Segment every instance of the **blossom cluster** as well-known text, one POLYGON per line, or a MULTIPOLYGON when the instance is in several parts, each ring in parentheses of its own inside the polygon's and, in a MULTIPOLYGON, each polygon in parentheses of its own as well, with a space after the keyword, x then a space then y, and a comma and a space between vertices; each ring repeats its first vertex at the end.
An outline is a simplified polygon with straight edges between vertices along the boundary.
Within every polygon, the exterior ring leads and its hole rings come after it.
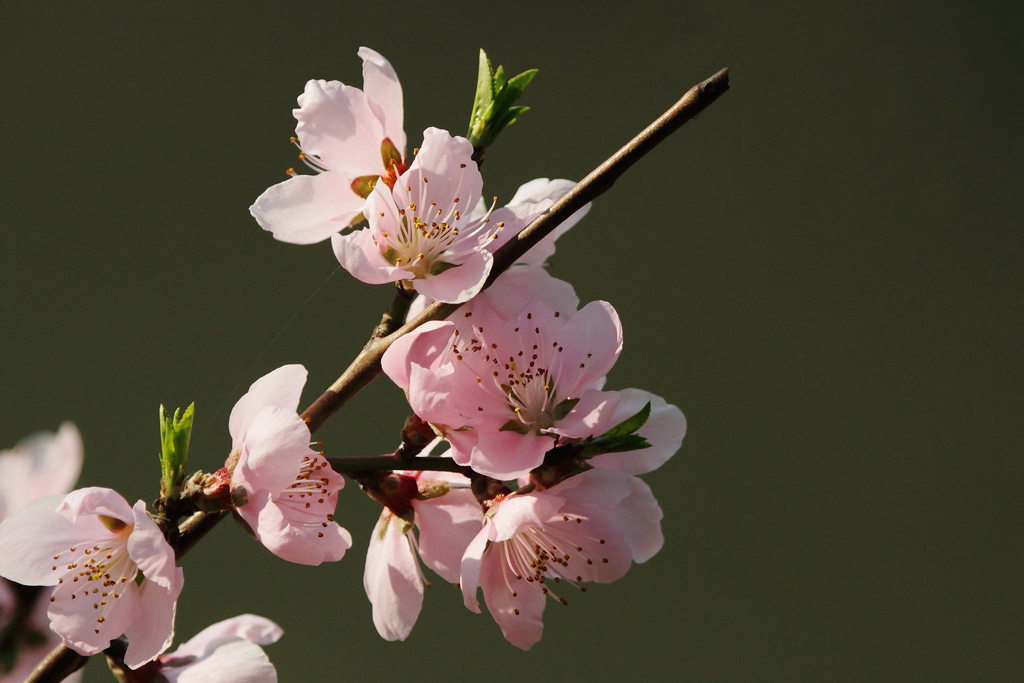
POLYGON ((605 379, 622 349, 622 328, 612 304, 597 300, 581 307, 572 286, 549 275, 543 266, 554 251, 554 241, 584 215, 589 206, 575 214, 485 290, 495 252, 574 185, 571 181, 540 179, 525 183, 505 207, 483 199, 483 179, 471 141, 437 128, 427 128, 411 162, 406 155, 401 89, 392 66, 378 53, 362 47, 364 86, 361 90, 336 82, 310 81, 298 101, 296 143, 315 175, 296 175, 264 192, 250 209, 259 224, 283 242, 310 243, 330 238, 339 263, 362 283, 396 283, 421 295, 410 315, 431 300, 464 304, 449 320, 429 322, 395 341, 383 356, 382 369, 406 394, 411 408, 450 449, 445 454, 472 476, 409 471, 359 482, 385 507, 370 539, 364 582, 378 632, 387 639, 407 638, 421 608, 426 581, 419 560, 446 581, 460 585, 467 608, 478 611, 478 587, 507 640, 526 650, 540 638, 545 596, 565 601, 552 587, 557 582, 582 590, 581 583, 615 581, 635 562, 647 561, 661 547, 661 512, 649 488, 635 476, 659 467, 679 448, 686 427, 682 413, 661 398, 639 390, 605 391, 605 379), (647 417, 633 429, 635 449, 600 451, 600 438, 642 412, 647 417), (495 482, 486 493, 473 492, 474 480, 495 482), (544 467, 560 451, 573 463, 544 467), (587 444, 596 453, 590 458, 571 458, 587 444), (499 482, 516 482, 514 490, 499 482))
MULTIPOLYGON (((37 437, 0 458, 0 575, 12 583, 0 583, 0 627, 47 633, 83 656, 123 649, 118 660, 146 681, 158 674, 168 681, 276 681, 276 673, 260 647, 281 637, 279 626, 248 614, 215 624, 169 654, 184 573, 178 565, 176 522, 181 516, 229 512, 277 558, 312 566, 342 560, 354 539, 334 518, 346 473, 382 508, 367 544, 364 584, 376 630, 387 640, 407 639, 422 609, 427 569, 460 589, 464 606, 480 613, 479 594, 507 640, 525 650, 541 639, 543 611, 549 599, 565 604, 567 592, 620 579, 632 565, 652 558, 663 545, 661 508, 640 476, 661 466, 679 449, 687 426, 681 411, 660 397, 639 389, 606 390, 606 378, 623 349, 623 331, 617 311, 606 300, 582 304, 571 285, 546 270, 557 238, 586 215, 588 204, 494 278, 494 254, 575 185, 569 180, 540 178, 524 183, 506 205, 484 198, 480 143, 431 126, 408 157, 401 86, 389 61, 364 46, 362 90, 334 81, 310 80, 298 101, 295 143, 313 175, 296 174, 263 192, 250 209, 257 222, 281 241, 304 245, 330 240, 337 259, 356 279, 369 284, 395 283, 411 318, 433 301, 462 305, 446 319, 427 322, 391 342, 380 363, 384 374, 405 393, 412 412, 394 468, 347 466, 321 452, 298 408, 307 373, 301 365, 285 365, 256 380, 231 410, 227 426, 233 445, 222 467, 208 474, 181 475, 190 435, 192 414, 162 423, 164 475, 159 504, 152 512, 142 500, 132 505, 110 488, 90 487, 70 491, 81 465, 81 439, 69 424, 55 436, 37 437), (14 586, 42 586, 35 606, 20 605, 14 586)), ((23 678, 47 650, 27 646, 15 648, 14 669, 0 672, 0 683, 23 678)), ((485 114, 476 122, 490 141, 514 117, 505 112, 501 126, 488 131, 485 114)), ((499 72, 492 83, 500 94, 509 82, 499 72)))

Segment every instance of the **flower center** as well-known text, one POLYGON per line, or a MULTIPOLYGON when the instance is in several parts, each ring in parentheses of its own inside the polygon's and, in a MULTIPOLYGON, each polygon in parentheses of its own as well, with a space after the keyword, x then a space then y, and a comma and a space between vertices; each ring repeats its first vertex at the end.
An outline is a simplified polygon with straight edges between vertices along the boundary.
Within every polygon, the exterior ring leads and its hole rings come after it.
MULTIPOLYGON (((470 253, 481 248, 490 229, 489 218, 497 199, 483 217, 474 219, 463 215, 460 199, 465 173, 461 173, 453 198, 432 200, 429 179, 424 173, 419 186, 406 185, 393 192, 394 205, 388 205, 388 210, 393 212, 388 221, 392 228, 390 232, 382 229, 378 230, 374 240, 385 259, 394 266, 402 268, 418 279, 436 275, 462 263, 470 253)), ((380 211, 380 217, 387 217, 386 211, 380 211)), ((503 227, 504 223, 498 223, 496 227, 503 227)))
POLYGON ((333 514, 324 512, 324 508, 333 510, 335 506, 333 498, 336 494, 338 487, 332 486, 328 477, 322 475, 321 470, 331 467, 326 460, 317 456, 304 458, 294 483, 289 486, 277 499, 278 504, 291 508, 292 512, 288 517, 291 522, 304 528, 311 533, 315 530, 318 538, 324 538, 323 530, 335 521, 333 514))
POLYGON ((59 574, 58 582, 50 598, 51 602, 64 601, 82 601, 87 611, 90 600, 97 620, 94 632, 98 634, 110 610, 132 585, 139 573, 137 565, 130 559, 127 549, 128 536, 135 527, 122 523, 122 528, 115 538, 98 540, 91 543, 83 542, 53 556, 54 564, 51 569, 59 574))
MULTIPOLYGON (((519 316, 512 329, 499 330, 497 334, 485 333, 482 326, 473 325, 455 331, 451 348, 451 355, 457 363, 469 358, 479 373, 490 373, 490 385, 502 393, 512 414, 502 430, 524 433, 537 433, 554 426, 568 414, 578 401, 571 395, 576 389, 583 366, 565 369, 562 360, 563 347, 553 336, 558 330, 538 324, 532 311, 528 310, 519 316)), ((477 384, 483 384, 483 377, 477 377, 477 384)), ((553 317, 558 318, 560 313, 552 310, 553 317)), ((471 312, 464 315, 471 317, 471 312)))
POLYGON ((556 523, 545 527, 531 526, 507 541, 498 544, 503 575, 507 588, 515 598, 524 586, 537 589, 563 604, 567 604, 566 599, 552 592, 552 584, 564 582, 584 593, 587 589, 578 585, 581 581, 587 580, 591 573, 587 568, 597 562, 607 563, 607 559, 587 548, 606 543, 603 539, 592 539, 574 528, 586 521, 583 517, 563 515, 562 521, 573 525, 558 529, 556 523))

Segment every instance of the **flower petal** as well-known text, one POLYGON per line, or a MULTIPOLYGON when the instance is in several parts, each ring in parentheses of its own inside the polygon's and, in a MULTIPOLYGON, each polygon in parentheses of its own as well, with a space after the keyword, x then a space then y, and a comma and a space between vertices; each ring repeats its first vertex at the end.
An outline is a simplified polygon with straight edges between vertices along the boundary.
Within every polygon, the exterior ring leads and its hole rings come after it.
POLYGON ((423 562, 446 581, 456 584, 459 580, 462 559, 468 546, 479 532, 483 524, 483 514, 479 503, 469 489, 453 489, 443 496, 422 501, 412 500, 415 513, 415 522, 419 532, 419 551, 423 562))
POLYGON ((412 277, 402 269, 392 266, 383 258, 373 241, 372 235, 368 227, 345 235, 332 235, 332 247, 339 262, 353 277, 367 284, 382 284, 412 277))
POLYGON ((152 581, 167 590, 171 589, 177 575, 174 551, 164 538, 163 534, 146 512, 146 504, 140 500, 133 507, 134 527, 127 541, 128 555, 143 573, 148 581, 152 581))
POLYGON ((546 601, 546 595, 539 590, 527 588, 513 592, 507 587, 517 580, 501 556, 502 545, 492 545, 484 559, 480 580, 480 584, 488 610, 501 629, 504 636, 510 643, 523 650, 528 650, 541 639, 543 628, 542 617, 546 601))
POLYGON ((374 624, 381 637, 390 641, 406 639, 415 623, 422 608, 424 588, 416 556, 403 529, 409 524, 385 509, 373 530, 367 552, 363 581, 366 593, 371 603, 374 624))
POLYGON ((173 642, 176 602, 183 585, 183 571, 179 568, 175 568, 169 589, 149 580, 144 580, 140 587, 139 603, 135 620, 123 631, 130 641, 124 660, 127 666, 134 669, 154 659, 168 648, 173 642))
POLYGON ((140 588, 132 582, 120 584, 111 591, 112 597, 92 596, 89 591, 70 581, 66 581, 54 588, 48 611, 51 629, 61 636, 67 646, 79 653, 87 656, 96 654, 109 646, 111 640, 126 632, 132 623, 137 620, 141 609, 140 588), (104 599, 109 604, 103 605, 104 599))
MULTIPOLYGON (((578 395, 585 389, 594 388, 594 383, 603 378, 614 365, 622 349, 623 340, 620 320, 614 308, 608 302, 596 301, 589 303, 581 309, 568 321, 559 334, 559 342, 565 346, 561 360, 563 367, 575 369, 579 366, 579 371, 575 380, 575 390, 565 387, 560 389, 571 395, 578 395)), ((563 373, 563 377, 569 373, 563 373)))
POLYGON ((629 474, 642 474, 658 468, 677 452, 681 445, 686 432, 686 419, 677 406, 666 403, 664 399, 648 392, 636 389, 627 389, 617 392, 620 401, 611 414, 602 418, 595 434, 604 432, 639 412, 647 402, 651 402, 651 412, 647 421, 637 433, 647 439, 651 446, 641 450, 600 455, 588 460, 591 465, 629 474))
POLYGON ((415 280, 415 287, 418 292, 435 300, 447 303, 462 303, 476 296, 481 290, 492 268, 493 257, 489 251, 473 251, 466 259, 456 266, 448 269, 437 275, 415 280))
POLYGON ((411 381, 412 366, 415 364, 424 367, 431 367, 433 362, 448 346, 455 328, 451 322, 443 321, 431 321, 422 325, 414 331, 399 338, 387 349, 382 357, 382 369, 394 383, 404 390, 408 391, 411 381))
POLYGON ((307 424, 292 410, 265 407, 256 417, 249 426, 241 454, 232 477, 232 486, 242 485, 249 493, 263 489, 276 493, 282 491, 293 483, 302 465, 304 458, 317 455, 309 448, 310 434, 307 424))
POLYGON ((460 564, 460 587, 462 591, 465 605, 468 609, 476 613, 480 613, 480 609, 477 592, 480 585, 484 554, 490 541, 490 536, 493 528, 489 521, 478 533, 467 547, 460 564))
POLYGON ((47 496, 67 493, 75 483, 80 472, 82 460, 82 442, 78 431, 72 423, 66 422, 61 425, 57 434, 41 433, 23 440, 11 450, 0 452, 0 521, 30 501, 47 496))
MULTIPOLYGON (((297 520, 292 516, 295 511, 284 506, 272 499, 259 511, 257 523, 253 528, 262 544, 280 558, 296 563, 315 566, 327 561, 336 561, 341 559, 352 544, 351 536, 347 530, 332 522, 322 525, 323 515, 310 515, 310 520, 297 520)), ((336 503, 336 493, 331 495, 331 499, 336 503)))
MULTIPOLYGON (((81 527, 65 516, 58 513, 58 508, 62 506, 65 496, 57 495, 38 499, 24 506, 0 525, 0 576, 24 585, 57 585, 58 573, 50 568, 54 565, 53 556, 65 552, 83 539, 81 527)), ((95 524, 90 530, 98 534, 104 531, 112 534, 96 519, 95 524)))
POLYGON ((299 108, 292 111, 297 120, 296 133, 304 153, 318 157, 324 166, 331 170, 340 172, 352 178, 368 175, 386 174, 379 148, 384 138, 383 127, 371 108, 366 95, 363 91, 336 81, 309 80, 298 100, 299 108))
POLYGON ((277 673, 267 656, 259 646, 247 640, 238 640, 221 645, 207 657, 180 668, 161 668, 160 673, 167 679, 168 683, 211 683, 225 681, 233 683, 277 683, 277 673))
POLYGON ((501 480, 515 479, 520 475, 540 465, 543 461, 545 453, 554 446, 555 441, 552 437, 530 433, 522 434, 512 431, 500 431, 488 429, 478 429, 478 441, 471 454, 470 467, 480 473, 501 480))
POLYGON ((211 655, 216 649, 229 642, 243 640, 262 645, 266 645, 276 642, 283 634, 282 628, 272 621, 260 616, 249 614, 243 614, 208 626, 176 649, 169 657, 180 657, 195 656, 201 658, 211 655))
MULTIPOLYGON (((526 205, 537 205, 533 211, 543 211, 576 185, 574 181, 562 179, 549 180, 545 178, 538 178, 520 186, 508 206, 526 205)), ((589 212, 592 204, 588 203, 571 215, 517 261, 517 263, 538 266, 543 265, 555 251, 555 242, 589 212)))
POLYGON ((363 60, 363 90, 368 98, 370 107, 382 124, 384 136, 390 139, 397 149, 404 155, 406 140, 403 125, 404 110, 402 88, 395 72, 389 61, 372 49, 365 47, 359 47, 358 54, 363 60))
POLYGON ((252 420, 266 407, 271 407, 294 413, 296 411, 307 376, 307 370, 301 365, 294 364, 283 366, 274 370, 253 383, 246 394, 235 404, 229 418, 229 431, 233 439, 233 447, 239 447, 252 420))
POLYGON ((362 211, 365 201, 351 189, 352 178, 339 172, 327 171, 314 175, 296 175, 265 190, 248 210, 263 229, 272 232, 275 238, 281 241, 296 244, 310 244, 322 241, 341 231, 362 211))

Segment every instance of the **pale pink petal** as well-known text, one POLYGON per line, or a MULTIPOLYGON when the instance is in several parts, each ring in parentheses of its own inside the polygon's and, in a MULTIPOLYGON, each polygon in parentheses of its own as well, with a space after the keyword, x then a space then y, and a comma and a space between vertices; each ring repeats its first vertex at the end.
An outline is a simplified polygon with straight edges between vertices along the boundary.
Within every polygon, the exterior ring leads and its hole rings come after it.
MULTIPOLYGON (((38 499, 24 506, 0 525, 0 575, 22 585, 57 585, 59 572, 50 569, 54 565, 53 556, 66 551, 82 539, 82 534, 72 521, 57 512, 65 496, 57 495, 38 499)), ((98 520, 93 530, 98 534, 105 532, 108 537, 112 535, 98 520)))
POLYGON ((238 640, 221 645, 207 657, 180 668, 170 668, 162 666, 160 672, 170 683, 219 683, 223 682, 238 683, 277 683, 277 673, 264 652, 259 646, 246 640, 238 640))
POLYGON ((0 452, 0 521, 30 501, 47 496, 67 493, 75 483, 81 468, 83 448, 80 435, 73 424, 65 421, 56 434, 43 433, 32 436, 22 441, 11 450, 0 452))
POLYGON ((146 504, 140 500, 133 506, 134 526, 127 543, 128 555, 143 573, 148 581, 154 582, 165 589, 170 590, 180 570, 176 569, 174 552, 159 529, 146 512, 146 504))
POLYGON ((465 607, 476 613, 481 613, 478 597, 478 589, 480 585, 484 555, 493 534, 493 526, 488 523, 479 532, 467 547, 460 564, 460 585, 463 595, 465 607))
POLYGON ((385 352, 382 358, 382 369, 395 384, 407 391, 410 385, 411 369, 413 363, 428 368, 442 351, 447 348, 455 328, 451 322, 443 321, 431 321, 422 325, 414 331, 399 338, 385 352))
POLYGON ((250 386, 249 390, 234 406, 229 417, 229 431, 233 439, 233 446, 238 447, 245 438, 245 433, 253 419, 267 406, 295 413, 308 374, 302 365, 294 364, 280 367, 260 378, 250 386))
POLYGON ((647 439, 651 446, 640 450, 600 455, 590 459, 589 463, 593 466, 610 469, 629 474, 642 474, 656 469, 666 462, 680 447, 686 431, 686 420, 679 408, 666 402, 663 398, 647 392, 635 389, 626 389, 615 393, 621 397, 613 413, 602 418, 592 434, 600 434, 638 413, 647 402, 651 402, 651 412, 647 421, 637 433, 647 439))
MULTIPOLYGON (((111 489, 100 487, 88 487, 73 491, 65 496, 61 505, 58 509, 58 513, 78 525, 91 525, 96 529, 105 528, 95 516, 100 515, 110 517, 121 521, 128 525, 134 524, 134 513, 132 509, 121 495, 111 489)), ((106 535, 111 535, 109 530, 106 535)))
POLYGON ((414 363, 411 368, 409 391, 409 403, 415 414, 427 421, 457 428, 465 422, 450 399, 451 386, 446 378, 454 371, 450 363, 434 370, 429 370, 414 363))
POLYGON ((629 544, 633 561, 640 563, 645 562, 659 552, 664 543, 660 522, 663 517, 662 511, 647 484, 638 478, 632 477, 633 491, 616 509, 618 520, 622 527, 625 541, 629 544))
POLYGON ((512 645, 524 650, 528 650, 541 639, 543 628, 542 617, 547 597, 540 591, 528 586, 514 593, 507 587, 514 582, 524 584, 525 580, 517 580, 499 554, 503 550, 501 545, 493 545, 484 560, 480 578, 480 583, 488 610, 501 629, 504 636, 512 645))
POLYGON ((169 647, 173 640, 176 602, 183 585, 183 571, 179 568, 175 568, 170 588, 166 588, 152 581, 144 580, 141 586, 139 602, 134 621, 123 631, 130 641, 124 660, 126 665, 131 668, 136 668, 154 659, 169 647))
POLYGON ((480 504, 469 489, 453 489, 443 496, 426 500, 412 500, 416 525, 419 531, 419 553, 424 563, 449 583, 458 583, 460 574, 462 558, 468 546, 483 527, 483 514, 480 504))
POLYGON ((261 645, 267 645, 276 642, 283 634, 282 628, 272 621, 260 616, 249 614, 243 614, 206 627, 167 656, 172 658, 177 657, 195 656, 200 658, 209 656, 216 649, 229 642, 242 639, 261 645))
POLYGON ((109 646, 111 640, 123 634, 137 618, 141 608, 139 587, 131 583, 120 588, 119 597, 116 601, 116 609, 107 609, 101 613, 101 598, 90 599, 87 591, 79 590, 74 600, 70 597, 77 587, 68 580, 54 588, 48 614, 51 629, 60 635, 66 645, 80 654, 87 655, 96 654, 109 646))
POLYGON ((366 175, 380 175, 385 173, 380 148, 384 135, 381 123, 374 114, 363 91, 336 81, 310 80, 298 100, 299 108, 292 111, 297 120, 296 133, 301 147, 306 154, 319 156, 325 166, 331 170, 341 172, 353 178, 366 175))
POLYGON ((581 396, 579 401, 568 414, 549 431, 554 434, 573 439, 580 439, 602 434, 617 423, 612 421, 611 416, 614 412, 620 400, 617 392, 607 392, 595 390, 588 390, 581 396))
POLYGON ((493 285, 482 292, 468 305, 474 310, 485 307, 495 311, 506 320, 514 320, 536 299, 544 302, 553 310, 564 312, 567 316, 577 310, 579 301, 571 284, 553 277, 545 269, 537 267, 518 266, 510 269, 498 276, 493 285))
POLYGON ((248 492, 264 489, 274 492, 282 491, 294 482, 305 457, 312 457, 316 453, 309 448, 310 434, 308 426, 293 410, 268 407, 258 414, 249 426, 242 453, 232 477, 232 486, 243 485, 248 492))
POLYGON ((444 271, 440 274, 416 280, 415 285, 417 291, 430 298, 447 303, 461 303, 467 301, 480 292, 490 272, 493 262, 492 253, 485 251, 474 251, 461 263, 444 271))
MULTIPOLYGON (((560 359, 563 367, 571 369, 575 376, 574 386, 583 389, 593 388, 592 383, 605 376, 615 363, 622 349, 623 342, 621 325, 616 311, 609 303, 602 301, 594 301, 589 303, 576 313, 562 329, 558 338, 564 349, 560 359)), ((565 386, 564 391, 570 391, 570 395, 578 393, 565 386)), ((566 377, 569 373, 563 373, 561 377, 566 377)))
MULTIPOLYGON (((513 431, 498 431, 487 429, 478 429, 478 441, 471 454, 470 466, 476 471, 499 480, 515 479, 519 475, 540 465, 543 461, 545 453, 555 445, 553 437, 531 433, 523 434, 513 431)), ((509 411, 510 418, 514 415, 509 411)))
POLYGON ((382 284, 410 278, 409 274, 404 271, 389 264, 382 256, 374 243, 371 232, 367 227, 345 235, 332 235, 332 247, 339 262, 353 277, 367 284, 382 284))
POLYGON ((389 138, 403 156, 406 144, 406 138, 403 126, 403 97, 401 85, 391 64, 377 52, 367 47, 359 47, 358 54, 363 60, 363 89, 367 96, 371 108, 382 123, 384 136, 389 138))
POLYGON ((341 173, 329 171, 314 175, 296 175, 267 189, 248 210, 263 229, 272 232, 276 240, 295 244, 310 244, 322 241, 344 229, 363 209, 365 201, 351 189, 352 178, 341 173))
POLYGON ((470 213, 480 197, 483 181, 476 162, 472 160, 473 146, 467 139, 451 135, 448 131, 431 127, 423 132, 423 142, 415 159, 394 189, 398 205, 405 205, 406 186, 419 189, 414 193, 424 205, 432 201, 440 208, 448 208, 458 198, 458 205, 465 208, 466 215, 470 213))
POLYGON ((554 489, 542 492, 536 492, 526 495, 516 495, 510 496, 501 502, 498 513, 493 516, 489 523, 494 527, 490 538, 496 542, 507 541, 525 529, 531 527, 543 527, 545 522, 557 514, 565 504, 565 500, 556 493, 554 489))
POLYGON ((348 531, 332 522, 323 527, 323 515, 309 515, 308 519, 296 518, 297 509, 280 507, 275 500, 271 500, 259 510, 257 523, 253 528, 262 544, 277 556, 291 562, 315 566, 327 561, 336 561, 341 559, 353 541, 348 531))
POLYGON ((390 641, 406 639, 415 623, 421 610, 424 588, 417 558, 403 529, 408 524, 385 508, 373 531, 367 552, 363 582, 366 593, 372 605, 373 620, 380 637, 390 641))
POLYGON ((478 431, 473 429, 460 431, 456 430, 447 432, 446 436, 446 440, 451 444, 450 455, 457 464, 465 466, 469 465, 473 451, 479 439, 478 431))

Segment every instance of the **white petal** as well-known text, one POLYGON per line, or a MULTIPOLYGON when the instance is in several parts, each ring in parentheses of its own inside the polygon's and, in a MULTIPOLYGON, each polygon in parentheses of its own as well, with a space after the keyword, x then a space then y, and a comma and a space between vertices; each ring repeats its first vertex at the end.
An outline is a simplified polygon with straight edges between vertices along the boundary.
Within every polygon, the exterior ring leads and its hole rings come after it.
POLYGON ((244 439, 246 430, 255 416, 268 406, 291 412, 296 412, 308 372, 302 365, 294 364, 280 367, 262 377, 252 384, 247 392, 234 406, 229 417, 229 431, 233 439, 233 446, 239 447, 244 439))
POLYGON ((250 212, 262 228, 273 233, 275 239, 293 244, 310 244, 322 241, 339 232, 350 224, 353 218, 363 210, 365 200, 357 195, 351 188, 352 178, 342 173, 327 171, 316 175, 298 175, 272 186, 262 193, 250 208, 250 212))
POLYGON ((404 158, 406 140, 403 125, 403 98, 402 89, 396 74, 390 62, 374 50, 366 47, 359 47, 358 54, 363 60, 363 89, 369 101, 370 107, 382 124, 385 137, 389 138, 404 158))
POLYGON ((127 546, 129 556, 149 580, 168 590, 172 588, 177 575, 174 552, 155 523, 147 516, 145 503, 139 500, 133 508, 134 520, 134 527, 128 539, 127 546))
POLYGON ((76 522, 60 512, 65 496, 57 495, 36 500, 24 506, 0 525, 0 576, 25 585, 56 585, 62 568, 52 569, 55 564, 53 557, 68 550, 85 539, 109 538, 115 536, 95 517, 82 518, 76 522))
POLYGON ((179 568, 175 568, 171 587, 167 589, 152 581, 144 580, 141 586, 139 605, 136 618, 125 631, 129 644, 124 660, 126 665, 132 668, 137 668, 143 664, 154 659, 168 648, 173 641, 176 606, 176 601, 181 591, 183 583, 183 571, 179 568))
POLYGON ((423 598, 423 585, 415 554, 402 528, 406 525, 403 520, 384 510, 373 531, 367 552, 363 581, 365 591, 372 605, 373 620, 380 637, 390 641, 406 639, 415 623, 421 610, 423 598))
POLYGON ((428 500, 412 502, 415 512, 416 525, 419 530, 419 550, 423 562, 445 580, 451 583, 458 583, 460 574, 462 558, 469 545, 481 529, 484 520, 481 506, 469 489, 452 489, 446 495, 428 500))
POLYGON ((341 172, 351 178, 367 175, 380 175, 385 173, 380 148, 384 138, 383 127, 371 108, 364 91, 335 81, 310 80, 298 100, 300 107, 292 112, 297 120, 296 135, 305 154, 319 156, 323 164, 330 170, 341 172))
POLYGON ((175 657, 197 656, 201 658, 208 656, 215 650, 226 643, 242 639, 262 646, 276 642, 283 634, 282 628, 272 621, 260 616, 249 614, 243 614, 208 626, 183 644, 168 656, 175 657))
POLYGON ((438 275, 416 280, 415 286, 417 291, 430 298, 447 303, 461 303, 467 301, 480 292, 491 270, 494 258, 489 252, 481 250, 473 252, 460 264, 446 270, 438 275))
POLYGON ((237 640, 220 646, 209 656, 179 669, 161 668, 161 673, 171 683, 278 683, 276 670, 260 647, 246 640, 237 640))

